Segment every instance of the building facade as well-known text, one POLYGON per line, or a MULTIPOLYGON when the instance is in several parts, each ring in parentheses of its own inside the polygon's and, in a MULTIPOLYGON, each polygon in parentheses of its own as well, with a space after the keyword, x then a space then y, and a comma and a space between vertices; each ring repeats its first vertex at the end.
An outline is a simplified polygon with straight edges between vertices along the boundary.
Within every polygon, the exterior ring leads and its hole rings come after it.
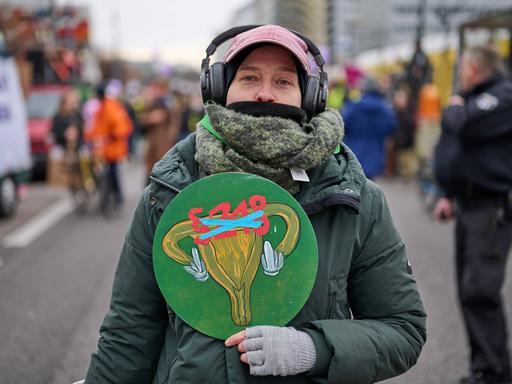
POLYGON ((328 1, 324 0, 254 0, 236 11, 232 19, 231 25, 258 24, 278 24, 306 35, 321 47, 327 47, 329 39, 328 28, 328 1))
POLYGON ((364 51, 384 47, 401 42, 414 41, 419 29, 423 35, 453 31, 461 23, 469 19, 492 10, 512 8, 512 0, 341 0, 254 0, 235 12, 231 25, 276 23, 305 34, 322 47, 328 61, 334 64, 343 62, 364 51))
POLYGON ((336 53, 332 56, 340 58, 353 56, 370 49, 381 48, 397 43, 409 41, 413 42, 418 34, 426 35, 438 33, 447 33, 454 30, 463 22, 476 16, 495 10, 512 8, 512 2, 508 0, 384 0, 377 1, 371 0, 327 0, 330 4, 329 8, 330 37, 330 42, 343 41, 342 45, 331 44, 330 48, 336 53))

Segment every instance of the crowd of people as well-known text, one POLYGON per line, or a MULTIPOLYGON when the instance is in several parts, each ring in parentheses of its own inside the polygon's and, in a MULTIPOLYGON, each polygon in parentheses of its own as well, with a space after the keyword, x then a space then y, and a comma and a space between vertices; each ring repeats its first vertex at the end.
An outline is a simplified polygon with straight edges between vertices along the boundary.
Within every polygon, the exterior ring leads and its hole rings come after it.
POLYGON ((113 193, 111 201, 105 202, 113 212, 121 211, 124 201, 119 167, 126 159, 137 160, 144 159, 147 184, 153 166, 180 139, 185 137, 194 130, 190 128, 199 120, 202 111, 192 105, 190 96, 179 90, 171 90, 169 79, 158 77, 144 87, 139 80, 134 79, 123 85, 118 79, 113 79, 92 89, 88 96, 82 100, 78 91, 73 88, 62 96, 59 108, 52 121, 51 133, 54 145, 54 152, 64 154, 64 160, 69 174, 66 179, 74 195, 81 196, 80 191, 88 195, 100 187, 113 193))
POLYGON ((439 88, 431 81, 431 74, 417 90, 418 95, 414 95, 413 90, 406 80, 398 78, 392 81, 388 75, 373 75, 360 72, 355 81, 337 80, 331 84, 332 92, 328 95, 331 107, 338 109, 343 117, 345 125, 345 141, 355 153, 362 165, 367 177, 374 179, 380 176, 397 176, 407 181, 417 179, 426 168, 431 169, 434 149, 441 131, 441 101, 439 88))

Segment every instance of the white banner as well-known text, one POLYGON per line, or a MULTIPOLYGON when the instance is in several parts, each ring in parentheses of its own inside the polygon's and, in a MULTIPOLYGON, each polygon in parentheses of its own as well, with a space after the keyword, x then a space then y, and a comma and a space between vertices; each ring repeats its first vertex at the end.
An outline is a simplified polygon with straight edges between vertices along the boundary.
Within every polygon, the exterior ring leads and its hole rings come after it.
POLYGON ((26 106, 24 101, 19 77, 14 59, 10 58, 0 58, 0 176, 9 173, 15 173, 27 170, 31 167, 31 157, 28 130, 26 106))

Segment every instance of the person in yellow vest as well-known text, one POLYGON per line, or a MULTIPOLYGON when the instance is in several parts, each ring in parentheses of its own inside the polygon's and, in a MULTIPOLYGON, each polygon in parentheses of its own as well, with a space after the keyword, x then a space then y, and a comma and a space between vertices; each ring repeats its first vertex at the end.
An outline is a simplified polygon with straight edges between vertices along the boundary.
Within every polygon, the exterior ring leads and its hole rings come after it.
POLYGON ((344 100, 347 94, 345 80, 342 78, 336 78, 332 80, 329 86, 329 92, 327 100, 327 107, 335 109, 340 111, 343 107, 344 100))

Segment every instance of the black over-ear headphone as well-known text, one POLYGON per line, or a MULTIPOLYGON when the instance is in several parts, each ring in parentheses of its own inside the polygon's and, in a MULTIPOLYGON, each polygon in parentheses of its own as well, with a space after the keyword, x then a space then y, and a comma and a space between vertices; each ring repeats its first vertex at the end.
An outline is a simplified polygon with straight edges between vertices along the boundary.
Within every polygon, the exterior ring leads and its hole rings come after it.
MULTIPOLYGON (((221 44, 228 40, 233 38, 239 34, 261 26, 263 25, 247 25, 232 28, 215 37, 206 50, 207 57, 202 60, 200 81, 202 94, 203 102, 212 101, 221 105, 225 105, 227 90, 226 85, 225 64, 221 62, 213 63, 210 67, 209 62, 210 58, 221 44)), ((322 69, 325 62, 317 46, 310 40, 301 34, 292 30, 288 30, 304 41, 315 62, 319 68, 319 74, 308 75, 304 94, 302 100, 302 107, 310 118, 325 110, 328 91, 327 73, 322 69)))

